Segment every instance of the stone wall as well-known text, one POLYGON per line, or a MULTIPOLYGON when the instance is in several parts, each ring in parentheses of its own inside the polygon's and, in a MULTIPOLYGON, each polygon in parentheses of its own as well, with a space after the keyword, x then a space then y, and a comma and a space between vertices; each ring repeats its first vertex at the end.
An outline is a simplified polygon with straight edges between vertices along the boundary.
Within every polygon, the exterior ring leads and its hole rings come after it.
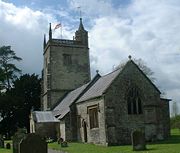
POLYGON ((89 52, 89 48, 86 46, 74 44, 60 44, 53 39, 50 41, 48 41, 44 54, 44 60, 43 81, 43 91, 42 100, 44 104, 44 108, 42 109, 46 110, 50 108, 55 105, 56 102, 68 92, 90 81, 90 73, 89 52), (70 63, 68 64, 64 63, 64 55, 68 55, 69 57, 70 63))
POLYGON ((51 85, 52 89, 71 90, 76 88, 82 85, 90 80, 90 74, 89 69, 90 71, 89 64, 89 57, 88 48, 86 47, 62 46, 52 46, 51 49, 51 74, 53 75, 51 79, 51 85), (66 54, 71 55, 72 60, 72 64, 68 65, 64 65, 63 60, 63 54, 66 54))
POLYGON ((65 117, 60 120, 60 137, 64 139, 62 140, 68 141, 72 141, 73 140, 72 137, 72 132, 70 122, 71 121, 70 117, 70 113, 69 113, 65 115, 65 117))
POLYGON ((170 119, 169 104, 169 100, 167 99, 161 99, 160 107, 162 108, 161 111, 161 116, 162 130, 161 128, 162 132, 160 133, 162 133, 164 138, 168 138, 170 135, 170 119))
POLYGON ((58 137, 59 131, 56 130, 59 130, 59 123, 50 123, 46 122, 48 123, 36 123, 35 126, 35 133, 43 137, 56 139, 58 137))
POLYGON ((35 133, 35 123, 33 119, 32 112, 30 115, 30 133, 35 133))
POLYGON ((66 141, 66 137, 65 124, 65 120, 63 119, 61 120, 60 121, 60 138, 64 138, 62 139, 66 141))
POLYGON ((75 103, 70 106, 70 110, 69 117, 70 119, 69 124, 71 125, 69 125, 71 133, 71 141, 77 141, 78 137, 77 139, 77 111, 76 104, 75 103))
POLYGON ((49 82, 48 77, 50 77, 49 73, 50 73, 49 69, 50 59, 50 46, 49 48, 45 48, 44 52, 43 56, 44 55, 43 65, 42 78, 43 81, 41 82, 43 83, 42 86, 42 92, 41 90, 42 94, 42 110, 46 110, 49 109, 48 99, 50 98, 49 95, 49 93, 47 93, 49 88, 48 85, 49 85, 48 82, 49 82))
POLYGON ((130 62, 129 62, 121 73, 114 81, 110 87, 105 94, 105 109, 106 121, 107 140, 109 145, 122 144, 130 144, 131 142, 130 135, 133 130, 138 129, 145 131, 146 138, 150 136, 157 135, 158 132, 156 128, 159 122, 157 115, 158 109, 160 102, 160 93, 154 87, 150 82, 139 70, 135 65, 130 62), (128 114, 127 105, 127 91, 129 87, 133 86, 137 86, 140 92, 142 106, 143 112, 142 114, 128 114), (151 110, 155 112, 151 114, 151 110), (146 110, 149 108, 150 112, 146 110))
POLYGON ((106 139, 105 124, 104 103, 104 99, 102 98, 97 98, 92 100, 80 103, 77 104, 77 113, 80 118, 79 124, 78 127, 79 127, 78 132, 79 130, 78 136, 78 140, 84 142, 84 135, 83 122, 86 122, 87 126, 87 142, 90 143, 94 143, 99 144, 106 145, 106 139), (87 111, 87 109, 89 106, 93 106, 94 105, 98 105, 99 109, 98 114, 98 128, 94 128, 90 129, 90 126, 89 115, 87 111))
POLYGON ((66 139, 67 141, 71 141, 72 139, 72 133, 70 125, 70 114, 69 113, 65 116, 64 120, 65 118, 65 129, 66 133, 65 136, 66 134, 66 139))

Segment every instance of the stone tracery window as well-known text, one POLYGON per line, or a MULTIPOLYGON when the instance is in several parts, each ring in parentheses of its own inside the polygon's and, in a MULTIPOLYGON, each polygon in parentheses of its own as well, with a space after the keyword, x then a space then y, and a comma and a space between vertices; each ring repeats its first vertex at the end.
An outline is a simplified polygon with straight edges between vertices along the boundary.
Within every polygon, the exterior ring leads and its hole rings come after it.
POLYGON ((135 87, 133 87, 129 89, 127 96, 127 102, 128 110, 128 114, 142 114, 142 107, 141 100, 138 89, 135 87))

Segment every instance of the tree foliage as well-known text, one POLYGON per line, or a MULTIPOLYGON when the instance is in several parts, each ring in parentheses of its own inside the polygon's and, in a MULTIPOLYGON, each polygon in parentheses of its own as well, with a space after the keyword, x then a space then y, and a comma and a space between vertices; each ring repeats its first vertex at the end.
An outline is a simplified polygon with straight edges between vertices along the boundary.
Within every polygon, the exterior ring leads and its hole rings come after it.
MULTIPOLYGON (((153 78, 154 73, 146 64, 141 58, 139 59, 133 59, 133 60, 143 72, 153 83, 155 80, 154 76, 153 78)), ((120 69, 124 68, 124 67, 126 63, 124 62, 122 63, 121 63, 114 69, 117 69, 122 68, 120 69)))
POLYGON ((171 128, 176 128, 180 129, 180 115, 175 115, 177 116, 172 117, 170 121, 171 125, 171 128))
POLYGON ((31 74, 33 75, 25 74, 18 78, 12 83, 13 85, 11 89, 2 95, 0 97, 0 112, 1 116, 3 119, 0 123, 0 132, 8 137, 12 135, 18 127, 25 127, 29 132, 29 117, 32 107, 36 110, 40 110, 40 93, 41 89, 40 84, 41 81, 36 74, 31 74))
POLYGON ((16 111, 18 100, 18 98, 16 98, 8 93, 1 95, 0 98, 0 112, 2 119, 0 123, 0 134, 2 134, 9 138, 10 138, 10 137, 15 131, 17 126, 15 117, 14 112, 16 111))
POLYGON ((21 72, 21 70, 17 68, 15 64, 12 62, 17 61, 21 61, 22 59, 20 57, 16 56, 15 52, 11 49, 11 46, 4 46, 0 47, 0 75, 1 73, 0 82, 1 88, 5 87, 5 88, 9 90, 11 87, 11 83, 17 76, 17 74, 21 72))
POLYGON ((2 68, 0 66, 0 89, 1 91, 4 87, 5 76, 2 68))
POLYGON ((172 114, 175 118, 178 114, 178 106, 176 102, 173 102, 172 107, 172 114))
POLYGON ((16 67, 15 62, 23 60, 20 57, 16 56, 15 52, 11 49, 11 46, 3 46, 1 47, 0 48, 0 118, 3 120, 0 120, 0 134, 3 134, 7 136, 5 137, 10 137, 15 132, 18 127, 23 127, 27 128, 28 131, 29 129, 29 119, 30 111, 32 107, 37 110, 40 109, 40 80, 37 75, 33 74, 32 75, 26 74, 23 75, 18 78, 18 74, 22 71, 20 69, 16 67))
POLYGON ((38 77, 38 75, 32 74, 33 75, 26 74, 22 76, 13 83, 14 84, 14 88, 12 90, 13 95, 14 95, 17 97, 21 97, 20 102, 21 100, 21 104, 19 104, 19 108, 17 116, 21 117, 21 121, 19 121, 19 125, 22 126, 20 127, 25 126, 29 132, 29 119, 30 111, 32 108, 36 110, 39 110, 40 108, 40 99, 41 87, 40 83, 41 81, 38 77), (23 115, 25 116, 20 116, 23 115))

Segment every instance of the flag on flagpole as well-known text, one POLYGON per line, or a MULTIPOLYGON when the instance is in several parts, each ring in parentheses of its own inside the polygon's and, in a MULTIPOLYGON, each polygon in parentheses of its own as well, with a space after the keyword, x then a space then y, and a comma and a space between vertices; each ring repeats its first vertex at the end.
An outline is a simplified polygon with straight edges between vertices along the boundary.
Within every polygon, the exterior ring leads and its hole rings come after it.
POLYGON ((61 27, 62 26, 61 23, 59 23, 54 27, 54 31, 55 30, 61 27))

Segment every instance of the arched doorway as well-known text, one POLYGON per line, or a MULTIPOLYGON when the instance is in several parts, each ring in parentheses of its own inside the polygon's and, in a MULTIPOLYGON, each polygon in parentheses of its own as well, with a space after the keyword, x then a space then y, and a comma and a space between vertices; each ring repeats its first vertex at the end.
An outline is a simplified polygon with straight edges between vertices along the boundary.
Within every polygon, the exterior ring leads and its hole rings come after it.
POLYGON ((87 142, 87 124, 84 120, 83 122, 83 126, 84 138, 84 142, 87 142))

